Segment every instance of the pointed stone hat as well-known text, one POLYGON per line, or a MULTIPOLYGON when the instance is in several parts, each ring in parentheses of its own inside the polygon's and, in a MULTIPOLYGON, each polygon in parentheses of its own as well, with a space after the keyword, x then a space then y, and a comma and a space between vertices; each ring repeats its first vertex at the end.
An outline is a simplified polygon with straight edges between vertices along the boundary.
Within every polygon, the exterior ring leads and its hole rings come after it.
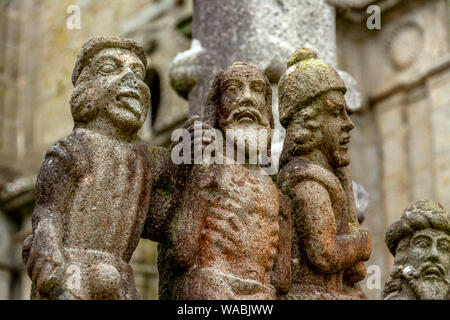
POLYGON ((295 51, 287 63, 287 69, 281 78, 278 85, 279 93, 279 104, 280 122, 285 128, 289 124, 294 112, 303 106, 306 106, 321 94, 330 90, 337 90, 342 91, 345 95, 346 89, 344 82, 336 70, 326 63, 317 59, 317 54, 314 50, 307 48, 303 48, 295 51))

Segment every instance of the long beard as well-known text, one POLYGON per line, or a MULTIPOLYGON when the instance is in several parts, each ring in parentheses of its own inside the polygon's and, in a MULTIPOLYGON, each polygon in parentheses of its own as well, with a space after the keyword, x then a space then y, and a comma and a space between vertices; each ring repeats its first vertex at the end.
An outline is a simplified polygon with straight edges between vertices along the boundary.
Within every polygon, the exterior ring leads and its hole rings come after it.
MULTIPOLYGON (((270 131, 260 126, 252 126, 237 124, 230 124, 226 131, 226 142, 230 147, 234 147, 236 151, 251 163, 256 164, 260 155, 270 149, 270 131)), ((232 156, 227 153, 227 157, 232 156)))
POLYGON ((334 150, 332 154, 333 159, 332 160, 334 164, 335 165, 339 167, 346 166, 350 164, 350 160, 348 155, 348 151, 347 153, 343 153, 343 151, 339 150, 334 150))
POLYGON ((416 279, 412 279, 409 281, 409 285, 417 299, 424 300, 445 300, 446 298, 449 287, 448 281, 442 280, 437 280, 433 279, 431 280, 420 278, 416 279))

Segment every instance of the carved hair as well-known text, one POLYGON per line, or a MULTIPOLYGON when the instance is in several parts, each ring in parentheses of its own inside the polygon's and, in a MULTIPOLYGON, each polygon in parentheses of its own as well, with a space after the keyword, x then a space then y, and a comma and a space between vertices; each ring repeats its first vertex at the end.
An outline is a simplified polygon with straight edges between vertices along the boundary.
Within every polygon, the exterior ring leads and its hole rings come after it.
POLYGON ((143 64, 145 69, 147 65, 147 60, 145 55, 144 50, 138 43, 131 39, 122 38, 114 37, 97 37, 91 39, 83 45, 83 46, 77 57, 77 59, 72 75, 72 82, 75 87, 78 80, 85 66, 89 65, 93 57, 100 51, 107 48, 119 48, 126 49, 134 53, 141 60, 143 64))
MULTIPOLYGON (((266 85, 266 92, 265 96, 266 106, 272 107, 272 90, 270 82, 265 74, 260 70, 254 66, 250 64, 243 62, 235 62, 235 63, 216 74, 211 85, 206 102, 206 106, 203 117, 203 121, 208 124, 215 128, 219 128, 218 119, 219 116, 220 100, 222 92, 222 85, 224 74, 231 69, 240 68, 252 69, 260 73, 265 81, 266 85)), ((270 108, 269 117, 270 125, 273 130, 274 127, 274 121, 272 111, 270 108)))
POLYGON ((71 112, 75 123, 87 123, 95 119, 96 115, 98 114, 98 110, 96 105, 94 101, 90 97, 90 88, 92 91, 92 84, 88 81, 78 81, 76 86, 72 94, 70 101, 71 112))

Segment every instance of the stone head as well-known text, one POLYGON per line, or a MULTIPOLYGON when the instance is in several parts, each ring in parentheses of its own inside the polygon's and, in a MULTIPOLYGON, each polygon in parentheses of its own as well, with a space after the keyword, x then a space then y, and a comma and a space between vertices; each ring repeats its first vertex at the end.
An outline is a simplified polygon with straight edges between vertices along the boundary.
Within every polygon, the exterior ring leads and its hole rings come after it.
POLYGON ((348 145, 350 141, 349 132, 355 127, 347 113, 347 106, 344 96, 346 89, 344 82, 335 70, 327 64, 317 59, 317 55, 312 49, 299 49, 293 54, 287 65, 288 69, 282 76, 279 82, 279 102, 280 122, 286 129, 286 138, 282 158, 286 158, 290 155, 296 156, 307 154, 318 148, 326 157, 332 167, 339 167, 348 165, 350 161, 348 153, 348 145))
POLYGON ((243 62, 237 62, 215 75, 207 100, 204 118, 204 122, 228 134, 234 130, 240 130, 245 135, 249 135, 247 141, 258 141, 258 137, 252 137, 252 134, 260 130, 264 130, 267 134, 267 140, 262 143, 258 143, 258 149, 267 148, 270 144, 271 131, 274 127, 274 123, 272 111, 272 92, 270 83, 264 73, 254 66, 243 62))
POLYGON ((433 201, 426 200, 422 200, 414 203, 403 212, 401 219, 390 226, 387 231, 386 236, 386 243, 389 249, 395 258, 394 265, 394 269, 401 269, 401 277, 406 279, 412 290, 417 297, 421 299, 445 299, 449 288, 450 252, 450 212, 444 209, 440 204, 433 201))
POLYGON ((78 55, 77 60, 72 76, 72 81, 75 88, 70 101, 72 114, 76 125, 87 124, 95 120, 101 119, 103 124, 107 124, 125 132, 134 133, 141 127, 145 120, 150 102, 150 90, 144 81, 146 69, 146 58, 143 49, 134 40, 111 37, 100 37, 92 39, 85 44, 78 55))

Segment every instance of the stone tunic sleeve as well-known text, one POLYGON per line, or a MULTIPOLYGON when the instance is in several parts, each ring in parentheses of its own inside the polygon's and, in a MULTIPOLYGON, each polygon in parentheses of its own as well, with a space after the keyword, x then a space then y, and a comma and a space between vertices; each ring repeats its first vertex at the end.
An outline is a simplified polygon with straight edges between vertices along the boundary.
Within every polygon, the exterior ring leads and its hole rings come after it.
POLYGON ((319 273, 329 274, 344 270, 361 260, 367 259, 365 250, 368 234, 364 232, 349 232, 345 196, 338 179, 318 166, 312 164, 299 162, 292 162, 280 172, 279 184, 284 193, 290 197, 296 209, 292 212, 294 229, 302 240, 303 249, 309 261, 319 273))
POLYGON ((36 203, 32 218, 33 234, 26 239, 24 244, 23 255, 27 270, 40 296, 56 296, 61 294, 63 286, 61 282, 65 273, 64 258, 61 250, 63 243, 63 233, 64 217, 66 213, 66 207, 75 181, 84 169, 82 165, 86 162, 78 160, 82 154, 78 141, 73 134, 67 138, 59 141, 48 149, 37 179, 35 199, 36 203))
POLYGON ((292 233, 291 208, 289 204, 289 200, 279 191, 280 201, 280 205, 278 218, 279 230, 279 238, 277 252, 271 277, 271 283, 276 288, 278 296, 285 294, 289 291, 291 282, 291 257, 292 233))
POLYGON ((178 173, 180 167, 173 164, 170 157, 170 153, 165 147, 151 147, 152 177, 152 187, 150 199, 150 205, 144 229, 141 237, 159 242, 163 241, 172 212, 176 206, 183 183, 179 181, 181 177, 178 173))

